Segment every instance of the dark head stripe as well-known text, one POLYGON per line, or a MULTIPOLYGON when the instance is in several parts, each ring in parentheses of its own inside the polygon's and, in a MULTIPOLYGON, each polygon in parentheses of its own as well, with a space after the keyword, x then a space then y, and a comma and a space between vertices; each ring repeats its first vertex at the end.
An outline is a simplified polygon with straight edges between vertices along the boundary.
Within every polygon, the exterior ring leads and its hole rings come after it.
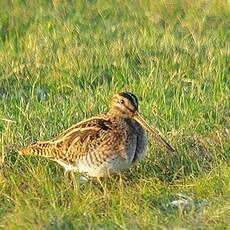
POLYGON ((133 105, 134 105, 137 110, 138 108, 138 101, 137 97, 133 94, 129 92, 123 92, 119 93, 119 95, 126 98, 130 101, 131 101, 133 105))

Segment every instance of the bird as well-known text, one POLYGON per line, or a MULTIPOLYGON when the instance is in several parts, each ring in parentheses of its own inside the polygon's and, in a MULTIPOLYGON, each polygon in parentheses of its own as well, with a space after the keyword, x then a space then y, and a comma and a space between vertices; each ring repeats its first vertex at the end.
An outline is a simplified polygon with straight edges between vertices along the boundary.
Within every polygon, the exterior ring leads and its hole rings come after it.
POLYGON ((20 154, 26 156, 34 155, 44 157, 58 163, 63 166, 66 172, 76 172, 91 177, 97 178, 106 177, 114 174, 118 174, 136 164, 144 159, 146 154, 147 140, 146 131, 150 132, 154 139, 169 152, 176 151, 160 134, 158 130, 150 126, 145 120, 139 111, 139 104, 138 99, 132 92, 121 92, 116 94, 112 98, 110 108, 107 113, 98 115, 82 121, 72 126, 53 139, 46 141, 39 141, 31 145, 20 150, 20 154))

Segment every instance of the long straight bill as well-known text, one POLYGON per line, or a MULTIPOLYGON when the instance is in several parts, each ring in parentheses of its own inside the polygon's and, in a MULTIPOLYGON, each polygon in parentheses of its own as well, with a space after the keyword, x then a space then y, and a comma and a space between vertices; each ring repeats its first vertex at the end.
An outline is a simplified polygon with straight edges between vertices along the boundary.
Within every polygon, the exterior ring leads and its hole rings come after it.
POLYGON ((147 130, 152 134, 155 139, 169 151, 174 152, 175 150, 172 146, 165 141, 158 132, 158 131, 147 124, 147 123, 142 116, 138 113, 136 113, 136 115, 134 117, 135 120, 139 123, 147 130))

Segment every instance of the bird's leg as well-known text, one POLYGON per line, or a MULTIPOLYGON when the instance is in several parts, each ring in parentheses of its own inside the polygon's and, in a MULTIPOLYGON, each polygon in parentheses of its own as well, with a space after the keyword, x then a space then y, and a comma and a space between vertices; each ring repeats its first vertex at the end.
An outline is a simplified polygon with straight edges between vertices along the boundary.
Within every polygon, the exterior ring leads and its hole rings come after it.
POLYGON ((66 188, 68 187, 69 189, 70 172, 71 171, 65 170, 64 173, 64 181, 66 188))
POLYGON ((121 194, 123 194, 124 190, 124 186, 122 176, 120 172, 119 174, 119 189, 121 194))
POLYGON ((96 177, 97 180, 102 189, 104 196, 106 196, 106 186, 103 185, 100 177, 96 177))
POLYGON ((73 170, 72 172, 71 170, 70 175, 73 185, 75 193, 76 192, 78 192, 78 187, 76 182, 76 178, 73 170))
POLYGON ((73 184, 74 190, 78 187, 77 186, 75 175, 73 171, 70 171, 70 178, 73 184))
POLYGON ((119 173, 119 182, 120 188, 123 188, 123 182, 121 173, 119 173))
POLYGON ((73 185, 74 191, 77 191, 78 185, 77 187, 76 179, 74 173, 74 171, 72 171, 66 170, 64 173, 64 175, 65 183, 69 185, 69 180, 71 181, 73 185))
POLYGON ((64 172, 64 178, 68 178, 69 174, 69 172, 70 171, 66 170, 64 172))

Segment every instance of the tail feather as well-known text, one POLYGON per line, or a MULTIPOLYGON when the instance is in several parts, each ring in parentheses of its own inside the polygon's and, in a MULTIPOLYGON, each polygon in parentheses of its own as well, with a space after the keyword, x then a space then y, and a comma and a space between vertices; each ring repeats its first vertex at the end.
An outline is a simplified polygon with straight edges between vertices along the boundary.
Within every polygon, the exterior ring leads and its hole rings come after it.
POLYGON ((34 154, 34 150, 32 148, 28 147, 27 147, 25 148, 24 148, 19 151, 20 155, 26 155, 24 156, 32 155, 37 155, 35 154, 34 154))
POLYGON ((47 158, 53 157, 53 146, 50 144, 43 144, 42 142, 42 144, 38 142, 38 143, 35 144, 22 149, 22 150, 19 151, 20 155, 28 156, 33 155, 38 156, 49 157, 47 158))

